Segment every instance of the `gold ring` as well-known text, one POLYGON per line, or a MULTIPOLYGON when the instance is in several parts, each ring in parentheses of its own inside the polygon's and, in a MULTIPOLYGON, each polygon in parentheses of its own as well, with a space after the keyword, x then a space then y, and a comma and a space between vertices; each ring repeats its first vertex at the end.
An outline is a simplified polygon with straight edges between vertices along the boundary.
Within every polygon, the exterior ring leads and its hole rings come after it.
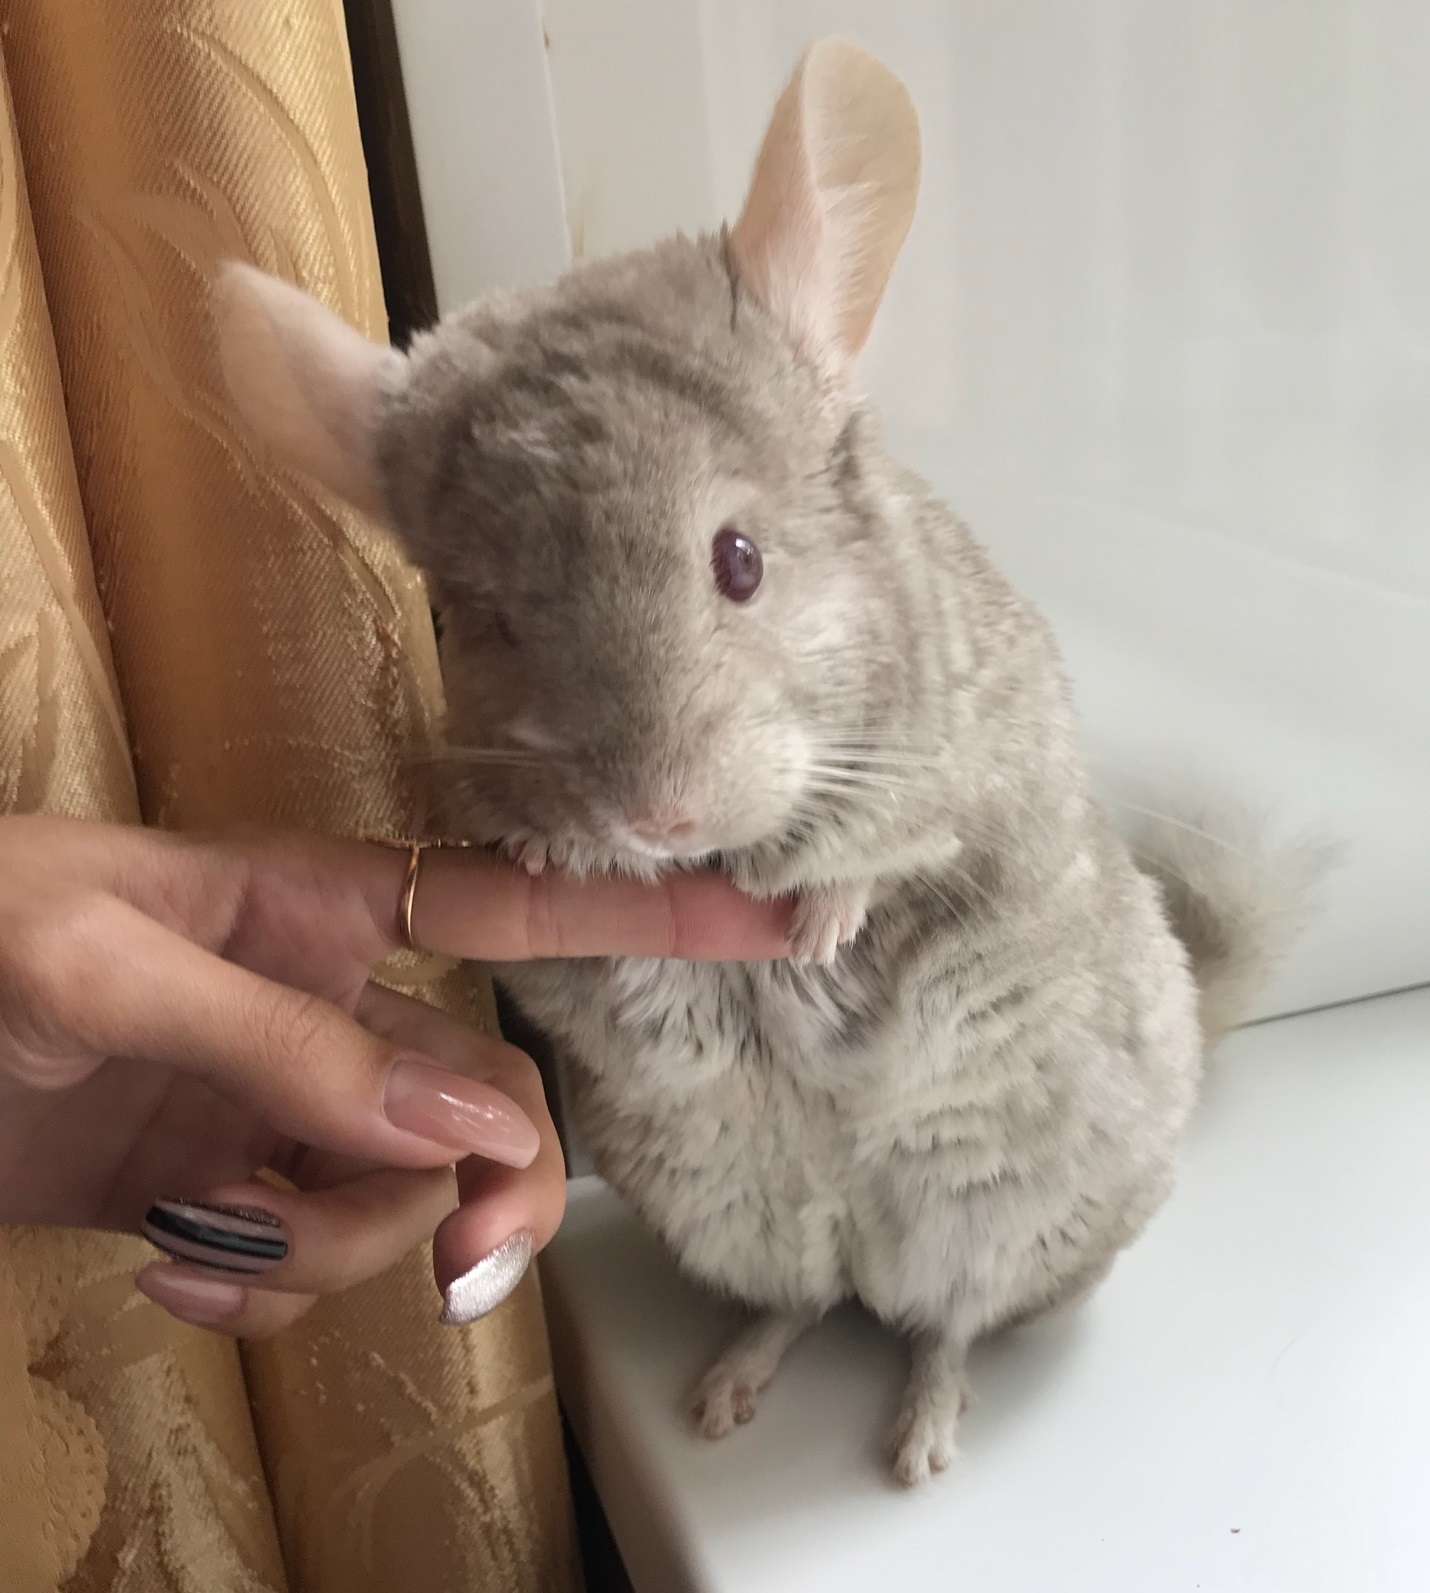
POLYGON ((406 950, 413 952, 419 950, 414 940, 412 917, 424 848, 421 842, 412 841, 409 847, 409 859, 398 904, 397 921, 401 943, 406 950))
POLYGON ((472 846, 472 842, 440 840, 430 841, 374 835, 368 835, 363 838, 372 843, 408 852, 408 862, 397 904, 396 921, 399 942, 406 951, 416 953, 421 951, 415 940, 413 932, 413 914, 423 855, 428 849, 453 847, 466 848, 472 846))

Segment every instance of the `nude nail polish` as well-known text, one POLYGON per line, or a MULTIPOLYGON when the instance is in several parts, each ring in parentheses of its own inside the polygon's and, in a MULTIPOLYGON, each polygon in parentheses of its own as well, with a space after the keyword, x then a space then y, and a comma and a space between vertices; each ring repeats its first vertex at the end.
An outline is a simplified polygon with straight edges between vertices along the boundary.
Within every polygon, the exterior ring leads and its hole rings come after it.
POLYGON ((156 1264, 142 1272, 135 1282, 141 1292, 176 1318, 198 1327, 219 1327, 239 1316, 245 1306, 248 1292, 244 1285, 235 1281, 187 1275, 177 1268, 156 1264))
POLYGON ((413 1058, 398 1058, 389 1071, 382 1108, 390 1123, 402 1130, 462 1153, 477 1154, 520 1169, 529 1165, 539 1149, 540 1139, 535 1127, 493 1087, 413 1058))

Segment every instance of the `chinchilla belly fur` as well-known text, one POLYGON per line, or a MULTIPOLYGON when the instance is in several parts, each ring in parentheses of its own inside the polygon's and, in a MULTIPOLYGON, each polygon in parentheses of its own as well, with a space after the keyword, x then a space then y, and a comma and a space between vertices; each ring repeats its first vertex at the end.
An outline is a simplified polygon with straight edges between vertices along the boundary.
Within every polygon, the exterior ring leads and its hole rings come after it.
POLYGON ((950 1328, 969 1338, 1057 1303, 1095 1284, 1169 1191, 1177 1143, 1194 1101, 1202 1048, 1188 959, 1166 922, 1155 887, 1119 856, 1100 867, 1084 854, 1056 889, 983 907, 923 884, 900 886, 873 908, 861 937, 829 968, 620 959, 504 967, 499 976, 563 1050, 577 1127, 600 1169, 697 1279, 757 1307, 821 1309, 852 1296, 901 1329, 950 1328))

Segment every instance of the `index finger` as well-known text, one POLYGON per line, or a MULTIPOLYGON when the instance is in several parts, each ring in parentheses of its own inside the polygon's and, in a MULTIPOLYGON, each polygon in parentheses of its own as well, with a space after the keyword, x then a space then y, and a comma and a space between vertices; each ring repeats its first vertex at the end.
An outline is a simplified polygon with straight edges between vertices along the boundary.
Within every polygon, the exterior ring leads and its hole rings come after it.
MULTIPOLYGON (((760 902, 741 893, 727 879, 710 873, 673 875, 655 884, 611 878, 580 879, 555 873, 533 877, 520 867, 483 851, 431 849, 424 853, 412 917, 414 937, 421 948, 447 955, 489 962, 627 955, 698 961, 761 961, 785 957, 792 904, 788 899, 760 902)), ((375 916, 397 942, 396 907, 407 865, 406 857, 388 852, 384 887, 391 895, 374 901, 375 916)))

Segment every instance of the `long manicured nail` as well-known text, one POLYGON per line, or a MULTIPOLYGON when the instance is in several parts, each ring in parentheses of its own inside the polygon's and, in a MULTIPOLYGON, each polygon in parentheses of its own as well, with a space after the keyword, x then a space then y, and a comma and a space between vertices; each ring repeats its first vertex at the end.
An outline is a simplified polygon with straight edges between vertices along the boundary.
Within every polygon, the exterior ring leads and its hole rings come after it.
POLYGON ((419 1060, 400 1058, 390 1069, 384 1095, 384 1113, 393 1126, 456 1151, 476 1154, 519 1169, 528 1166, 536 1156, 540 1142, 536 1127, 495 1088, 419 1060))
POLYGON ((139 1290, 172 1315, 195 1326, 216 1327, 234 1319, 243 1311, 247 1297, 247 1289, 239 1283, 187 1275, 176 1268, 156 1264, 144 1269, 135 1280, 139 1290))
POLYGON ((223 1272, 252 1275, 268 1272, 286 1258, 290 1247, 282 1222, 268 1212, 255 1208, 161 1199, 149 1208, 140 1229, 150 1242, 177 1260, 223 1272))
POLYGON ((444 1294, 444 1306, 440 1320, 445 1325, 465 1325, 475 1321, 492 1311, 511 1295, 525 1274, 532 1258, 534 1246, 533 1234, 526 1230, 520 1230, 449 1285, 444 1294))

